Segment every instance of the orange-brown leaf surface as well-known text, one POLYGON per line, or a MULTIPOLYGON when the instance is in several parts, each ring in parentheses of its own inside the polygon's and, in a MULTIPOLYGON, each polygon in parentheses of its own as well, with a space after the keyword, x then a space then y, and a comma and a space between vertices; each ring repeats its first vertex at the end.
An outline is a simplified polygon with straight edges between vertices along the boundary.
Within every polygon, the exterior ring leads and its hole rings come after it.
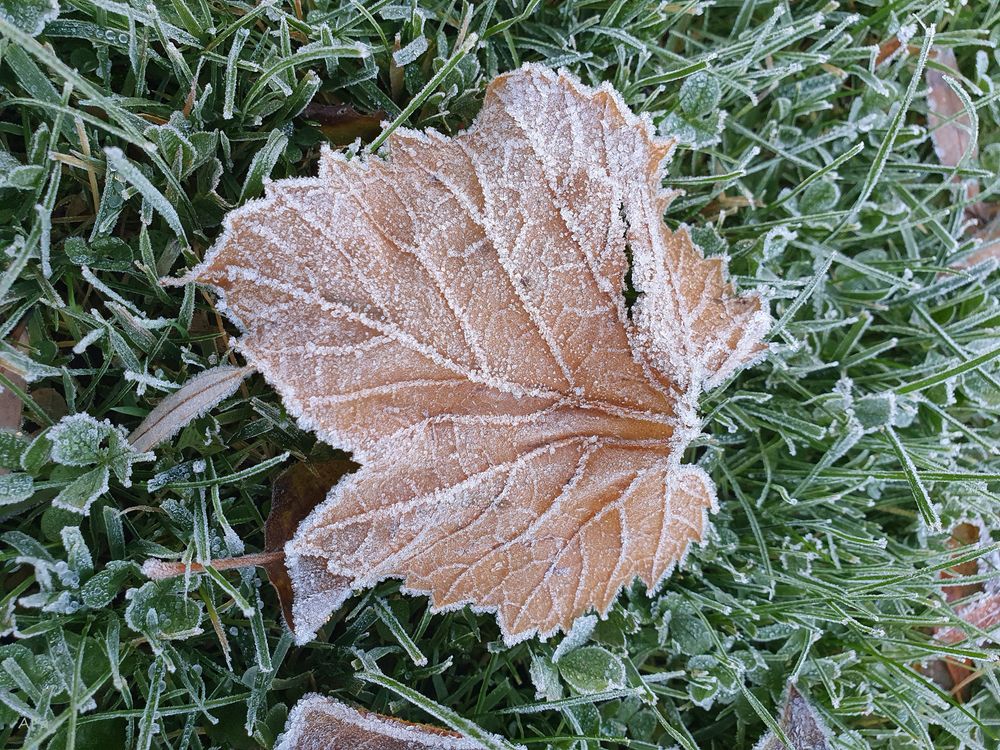
POLYGON ((453 138, 433 132, 396 131, 388 141, 388 157, 353 158, 326 150, 317 177, 271 183, 266 197, 230 214, 225 233, 192 278, 218 288, 226 311, 244 330, 236 348, 272 383, 301 424, 330 444, 353 452, 363 468, 341 482, 303 522, 284 550, 295 593, 293 626, 300 641, 308 640, 351 593, 387 578, 402 578, 405 591, 429 595, 436 610, 465 605, 495 613, 507 643, 566 629, 586 610, 607 611, 620 589, 637 578, 654 588, 702 535, 716 492, 704 470, 680 463, 683 450, 699 432, 698 395, 762 353, 769 314, 758 294, 735 295, 720 258, 705 259, 684 230, 670 231, 661 217, 671 195, 661 188, 670 142, 655 137, 649 122, 632 114, 611 87, 588 88, 566 74, 530 65, 492 81, 473 127, 453 138), (623 293, 628 270, 639 299, 627 310, 623 293))
POLYGON ((428 725, 412 723, 375 713, 353 708, 341 702, 311 694, 299 701, 290 714, 285 732, 279 740, 275 750, 478 750, 482 745, 453 732, 428 725))

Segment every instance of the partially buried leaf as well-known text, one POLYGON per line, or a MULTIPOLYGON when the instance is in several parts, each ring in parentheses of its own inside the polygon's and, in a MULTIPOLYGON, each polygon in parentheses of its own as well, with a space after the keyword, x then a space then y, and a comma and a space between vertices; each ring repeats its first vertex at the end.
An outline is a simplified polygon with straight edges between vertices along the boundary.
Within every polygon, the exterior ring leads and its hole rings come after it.
MULTIPOLYGON (((330 459, 325 461, 301 462, 284 471, 275 481, 272 487, 272 503, 265 525, 265 552, 279 552, 292 537, 303 519, 325 498, 332 487, 344 476, 356 470, 359 466, 348 459, 330 459)), ((290 629, 295 630, 292 607, 293 595, 292 583, 282 559, 276 559, 263 565, 281 604, 284 617, 290 629)), ((350 580, 331 581, 323 587, 350 586, 350 580)), ((324 575, 326 571, 318 570, 316 575, 324 575)))
MULTIPOLYGON (((16 392, 0 383, 0 429, 20 430, 23 412, 23 402, 16 392)), ((0 361, 0 373, 23 392, 27 385, 27 381, 15 368, 6 366, 0 361)), ((22 345, 26 345, 28 341, 27 327, 22 323, 17 328, 12 338, 22 345)))
POLYGON ((974 251, 954 265, 958 268, 968 268, 978 264, 990 261, 1000 262, 1000 217, 994 219, 978 230, 973 234, 981 242, 974 251))
POLYGON ((350 105, 342 104, 328 104, 312 103, 303 110, 302 116, 308 119, 314 120, 320 124, 320 130, 332 143, 346 145, 352 143, 355 139, 360 138, 365 141, 370 141, 379 134, 381 122, 386 119, 386 113, 381 111, 365 114, 360 113, 350 105))
POLYGON ((788 748, 773 732, 768 732, 756 745, 755 750, 829 750, 828 737, 829 733, 824 724, 806 699, 793 684, 790 684, 778 724, 791 743, 788 748))
POLYGON ((363 468, 335 486, 286 545, 297 639, 306 642, 351 593, 391 577, 403 579, 405 592, 429 594, 436 610, 467 605, 495 613, 506 643, 567 629, 584 611, 606 612, 623 586, 637 578, 655 588, 702 534, 716 499, 713 483, 701 468, 680 464, 684 449, 699 432, 699 394, 767 351, 761 340, 771 320, 759 294, 735 295, 721 258, 703 258, 684 229, 669 231, 661 217, 672 195, 661 187, 671 142, 655 136, 649 122, 634 115, 608 85, 592 90, 565 74, 530 65, 492 81, 474 126, 456 137, 397 129, 388 140, 390 159, 323 152, 319 177, 272 182, 265 197, 230 214, 223 237, 190 277, 220 290, 226 312, 245 330, 236 347, 279 391, 291 413, 328 443, 352 451, 363 468), (638 295, 629 309, 623 295, 627 272, 638 295))
MULTIPOLYGON (((964 621, 981 630, 987 632, 994 631, 1000 624, 1000 593, 994 592, 983 592, 980 596, 959 609, 957 613, 964 621)), ((936 635, 939 640, 947 644, 954 644, 965 639, 967 634, 959 627, 947 627, 939 630, 936 635)))
POLYGON ((141 452, 147 451, 171 437, 191 421, 202 415, 235 392, 244 378, 251 372, 253 368, 242 368, 227 366, 220 366, 202 372, 188 380, 182 387, 162 400, 129 436, 129 441, 135 450, 141 452))
MULTIPOLYGON (((953 71, 952 76, 934 67, 928 67, 926 73, 928 88, 928 125, 936 154, 943 165, 951 167, 957 166, 965 159, 976 160, 978 156, 978 144, 973 140, 974 134, 970 118, 959 96, 947 80, 946 75, 957 85, 956 78, 960 77, 954 52, 949 48, 937 48, 935 58, 937 63, 953 71)), ((970 198, 978 191, 978 186, 970 193, 970 198)))
MULTIPOLYGON (((934 67, 927 67, 926 78, 928 85, 928 109, 927 120, 935 153, 942 165, 956 168, 965 161, 974 167, 979 157, 979 147, 976 139, 977 133, 970 114, 971 101, 964 102, 959 94, 961 76, 953 50, 949 48, 935 48, 934 58, 939 65, 953 71, 951 76, 934 67)), ((995 218, 995 205, 974 200, 979 193, 978 179, 966 179, 964 183, 967 205, 965 211, 967 218, 973 219, 972 226, 979 225, 972 233, 981 242, 977 248, 954 264, 954 268, 967 268, 992 259, 1000 260, 1000 220, 995 218)), ((956 174, 955 181, 961 180, 956 174)))
POLYGON ((299 701, 290 713, 285 731, 279 739, 275 750, 478 750, 481 745, 454 732, 428 725, 411 723, 391 717, 357 709, 335 700, 312 694, 299 701))

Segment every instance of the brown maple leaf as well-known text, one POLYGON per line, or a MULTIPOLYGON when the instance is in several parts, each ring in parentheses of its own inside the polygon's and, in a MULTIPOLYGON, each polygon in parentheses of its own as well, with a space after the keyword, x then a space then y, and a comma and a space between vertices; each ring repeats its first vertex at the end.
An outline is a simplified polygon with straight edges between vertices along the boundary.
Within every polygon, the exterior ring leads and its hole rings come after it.
POLYGON ((655 136, 648 120, 635 116, 609 86, 591 90, 567 74, 529 65, 491 81, 474 126, 455 137, 399 129, 388 140, 389 159, 324 152, 317 178, 281 180, 268 186, 267 196, 228 215, 225 233, 191 278, 219 289, 225 310, 245 331, 235 346, 272 383, 301 424, 364 464, 305 519, 284 550, 294 589, 294 627, 299 641, 307 641, 351 593, 391 577, 403 579, 404 591, 429 595, 436 610, 466 605, 495 612, 507 643, 564 629, 586 610, 607 611, 620 589, 637 578, 654 588, 702 535, 716 494, 704 470, 679 463, 684 449, 699 432, 698 395, 766 351, 761 341, 771 319, 759 294, 735 295, 719 258, 704 259, 684 229, 671 233, 661 217, 671 195, 662 189, 663 165, 673 144, 655 136), (627 271, 639 298, 629 310, 623 298, 627 271))
POLYGON ((424 724, 418 724, 351 707, 346 704, 311 693, 297 703, 289 716, 286 729, 276 745, 276 750, 476 750, 484 746, 455 732, 424 724))

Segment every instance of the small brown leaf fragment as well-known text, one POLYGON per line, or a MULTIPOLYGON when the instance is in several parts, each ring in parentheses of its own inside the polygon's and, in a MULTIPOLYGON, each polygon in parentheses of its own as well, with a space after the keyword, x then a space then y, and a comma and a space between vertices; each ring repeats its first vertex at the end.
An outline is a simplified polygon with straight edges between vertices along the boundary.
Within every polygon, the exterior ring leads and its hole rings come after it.
MULTIPOLYGON (((23 403, 20 397, 10 389, 0 385, 0 429, 18 431, 21 427, 23 412, 23 403)), ((19 373, 12 369, 0 364, 0 372, 16 386, 23 390, 27 388, 27 381, 19 373)), ((22 322, 14 331, 12 339, 23 345, 27 345, 28 337, 26 328, 22 322)), ((1 469, 0 474, 5 472, 1 469)))
MULTIPOLYGON (((950 603, 966 600, 955 608, 956 615, 970 625, 986 633, 990 633, 1000 627, 1000 592, 994 587, 977 582, 967 584, 944 586, 942 590, 945 600, 950 603)), ((972 661, 955 657, 946 657, 929 661, 919 668, 942 687, 950 691, 957 701, 963 702, 970 697, 972 683, 981 673, 972 661)), ((955 525, 948 544, 960 555, 975 545, 988 545, 992 541, 989 529, 981 520, 972 520, 955 525)), ((982 557, 957 565, 940 573, 942 579, 979 575, 985 578, 996 571, 996 561, 990 557, 982 557)), ((952 645, 967 639, 967 631, 962 627, 950 626, 934 628, 934 637, 940 642, 952 645)))
POLYGON ((412 723, 391 717, 351 707, 338 701, 315 694, 309 694, 296 704, 289 716, 284 733, 279 738, 274 750, 479 750, 482 745, 457 733, 429 725, 412 723))
POLYGON ((656 136, 649 121, 633 114, 610 86, 592 89, 566 74, 530 65, 492 80, 474 125, 455 137, 399 129, 388 140, 389 159, 323 152, 318 178, 272 182, 265 197, 229 214, 223 236, 190 277, 224 293, 226 311, 245 333, 234 346, 280 393, 290 413, 327 443, 352 452, 363 468, 335 486, 286 545, 297 639, 307 641, 349 595, 387 578, 401 578, 404 592, 430 595, 435 611, 468 605, 494 613, 507 643, 568 629, 586 611, 607 612, 621 589, 637 578, 654 589, 704 534, 716 490, 704 470, 680 463, 685 447, 699 433, 698 397, 740 367, 763 356, 770 316, 759 294, 736 295, 721 258, 704 258, 684 228, 670 232, 661 217, 673 194, 661 188, 672 143, 656 136), (623 292, 627 271, 639 298, 626 310, 623 292))
MULTIPOLYGON (((974 251, 953 265, 956 269, 968 268, 992 260, 1000 262, 1000 218, 995 218, 980 229, 974 232, 974 236, 981 240, 981 244, 974 251)), ((987 204, 980 202, 972 206, 978 213, 982 213, 987 204)))
POLYGON ((367 114, 359 113, 353 106, 346 104, 328 104, 312 103, 303 110, 302 116, 319 123, 321 131, 331 143, 338 145, 348 145, 358 138, 366 142, 371 141, 380 131, 381 123, 387 118, 387 114, 380 110, 367 114))
MULTIPOLYGON (((995 592, 991 593, 984 593, 971 602, 958 609, 957 613, 962 620, 983 631, 989 633, 1000 626, 1000 593, 995 592)), ((957 627, 949 627, 938 631, 937 638, 944 643, 953 644, 965 640, 967 636, 963 630, 957 627)))
MULTIPOLYGON (((960 703, 970 698, 972 683, 980 673, 972 661, 955 658, 945 658, 940 661, 936 660, 929 665, 928 671, 934 679, 945 686, 960 703), (944 673, 940 668, 943 663, 944 673)), ((982 592, 974 599, 957 610, 956 614, 964 621, 984 632, 991 633, 1000 627, 1000 592, 982 592)), ((939 628, 936 634, 936 639, 951 646, 966 639, 966 632, 960 627, 939 628)))
MULTIPOLYGON (((946 74, 935 67, 928 66, 925 74, 928 87, 928 125, 936 155, 943 166, 952 167, 960 166, 964 158, 969 164, 978 161, 978 145, 973 139, 974 134, 970 117, 958 96, 945 79, 946 74)), ((952 79, 956 80, 961 77, 953 50, 939 47, 935 51, 935 62, 953 71, 952 79)), ((980 191, 976 180, 966 180, 967 197, 971 200, 980 191)), ((957 175, 955 181, 962 181, 957 175)))
MULTIPOLYGON (((794 684, 790 684, 778 723, 791 743, 791 750, 829 750, 828 736, 829 732, 820 718, 806 699, 798 690, 794 684)), ((787 750, 785 745, 774 732, 767 732, 755 746, 755 750, 787 750)))
MULTIPOLYGON (((359 469, 358 464, 346 459, 330 459, 325 461, 303 462, 293 465, 276 479, 272 487, 272 505, 265 524, 265 552, 280 552, 292 537, 303 519, 325 498, 332 487, 344 476, 359 469)), ((292 606, 293 596, 292 583, 282 558, 263 566, 280 602, 285 620, 290 630, 295 631, 292 606)), ((338 590, 350 585, 350 581, 330 575, 329 589, 338 590)), ((317 576, 329 575, 323 570, 317 570, 317 576)), ((323 587, 317 582, 317 588, 323 587)))
MULTIPOLYGON (((979 542, 981 538, 981 529, 976 523, 967 522, 958 524, 952 529, 949 546, 962 552, 961 548, 979 542)), ((942 588, 946 601, 950 602, 960 600, 977 593, 982 590, 982 584, 974 583, 961 585, 946 586, 942 588)), ((973 560, 955 566, 940 573, 940 578, 944 580, 957 577, 974 576, 978 571, 978 560, 973 560)))

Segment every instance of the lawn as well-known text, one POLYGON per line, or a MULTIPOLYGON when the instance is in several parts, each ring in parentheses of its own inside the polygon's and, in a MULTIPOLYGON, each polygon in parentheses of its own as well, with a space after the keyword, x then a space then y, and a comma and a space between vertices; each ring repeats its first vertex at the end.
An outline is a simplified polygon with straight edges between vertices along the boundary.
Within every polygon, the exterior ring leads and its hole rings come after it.
POLYGON ((1000 623, 1000 426, 1000 275, 981 235, 1000 184, 1000 1, 512 0, 462 1, 0 0, 0 487, 0 746, 12 748, 272 748, 294 703, 311 691, 382 714, 483 735, 489 747, 747 750, 775 729, 797 749, 995 748, 1000 740, 1000 684, 990 632, 1000 623), (465 609, 436 614, 392 580, 349 598, 310 644, 294 645, 264 569, 210 562, 260 552, 273 495, 310 496, 292 478, 311 469, 319 484, 350 457, 301 428, 260 373, 248 376, 226 398, 148 451, 133 450, 126 438, 161 401, 203 371, 244 362, 231 346, 238 333, 207 286, 160 284, 197 265, 220 235, 226 212, 263 195, 268 180, 315 176, 322 144, 358 155, 376 149, 400 126, 456 134, 473 121, 490 80, 529 61, 567 70, 591 86, 607 82, 677 145, 664 185, 680 191, 664 215, 669 227, 686 224, 705 256, 726 256, 736 289, 763 291, 773 316, 768 355, 701 397, 704 433, 686 450, 718 486, 719 507, 706 538, 655 592, 637 584, 620 595, 605 619, 582 618, 569 634, 505 645, 494 616, 465 609), (141 566, 153 558, 189 568, 184 575, 151 582, 141 566), (791 683, 811 707, 790 723, 781 714, 791 683), (928 87, 956 103, 955 112, 936 110, 928 87), (825 740, 793 742, 815 720, 825 740))

